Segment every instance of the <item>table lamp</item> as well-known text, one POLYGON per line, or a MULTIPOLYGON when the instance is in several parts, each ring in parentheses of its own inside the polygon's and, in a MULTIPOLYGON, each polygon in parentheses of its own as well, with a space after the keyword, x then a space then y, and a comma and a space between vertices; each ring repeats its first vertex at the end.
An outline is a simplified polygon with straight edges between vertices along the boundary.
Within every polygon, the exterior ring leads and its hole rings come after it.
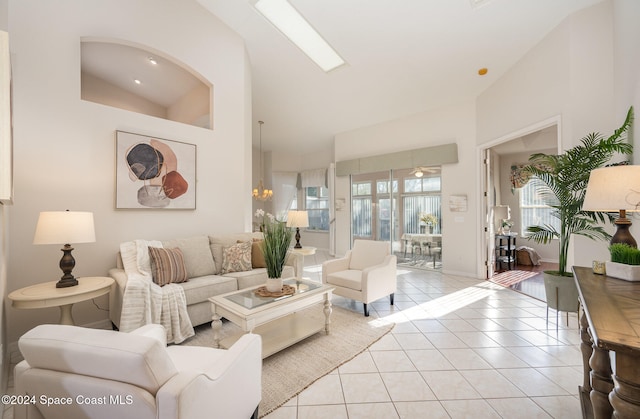
POLYGON ((56 284, 56 288, 63 288, 78 285, 78 281, 71 273, 75 265, 75 260, 71 253, 73 249, 70 244, 73 243, 86 243, 95 242, 95 235, 93 213, 89 212, 73 212, 65 211, 41 212, 38 219, 33 244, 64 244, 62 249, 63 255, 59 264, 60 268, 63 272, 63 276, 56 284))
POLYGON ((636 241, 630 233, 629 228, 632 224, 626 216, 626 212, 640 212, 640 165, 622 165, 601 168, 592 170, 590 174, 582 209, 586 211, 609 212, 619 212, 619 217, 615 222, 617 229, 610 242, 611 244, 618 243, 625 243, 632 247, 637 247, 636 241))
POLYGON ((298 249, 302 248, 300 241, 300 228, 309 227, 308 215, 307 211, 299 210, 292 210, 288 212, 287 221, 287 227, 296 227, 296 235, 295 233, 296 243, 294 248, 298 249))

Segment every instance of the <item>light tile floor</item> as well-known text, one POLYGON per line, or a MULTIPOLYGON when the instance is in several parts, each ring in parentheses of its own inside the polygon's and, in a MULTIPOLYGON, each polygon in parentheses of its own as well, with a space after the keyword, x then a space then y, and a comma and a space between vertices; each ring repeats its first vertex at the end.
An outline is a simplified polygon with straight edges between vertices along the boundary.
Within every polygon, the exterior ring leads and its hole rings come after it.
MULTIPOLYGON (((271 419, 356 418, 475 418, 581 418, 577 387, 582 383, 582 357, 580 352, 577 316, 572 314, 566 327, 564 314, 556 334, 555 313, 550 313, 548 329, 545 317, 545 303, 514 291, 480 280, 443 274, 439 272, 399 268, 395 308, 384 299, 371 304, 371 318, 384 317, 397 323, 392 332, 351 361, 319 380, 266 418, 271 419)), ((328 258, 326 252, 305 257, 305 276, 320 281, 322 261, 328 258)), ((333 304, 362 313, 362 305, 334 295, 333 304)))
MULTIPOLYGON (((579 347, 577 315, 571 314, 567 328, 563 316, 556 334, 555 315, 550 315, 548 329, 545 320, 545 303, 486 281, 443 274, 439 272, 399 268, 395 306, 390 306, 386 299, 371 304, 371 319, 385 317, 397 323, 392 331, 360 355, 319 380, 281 407, 268 415, 266 419, 327 419, 461 418, 550 418, 565 419, 580 418, 581 414, 577 392, 582 380, 582 359, 579 347)), ((305 277, 320 281, 322 261, 329 259, 327 252, 319 251, 314 255, 305 257, 305 277)), ((335 295, 332 304, 362 313, 362 305, 335 295)), ((12 419, 12 409, 6 409, 2 419, 12 419)))

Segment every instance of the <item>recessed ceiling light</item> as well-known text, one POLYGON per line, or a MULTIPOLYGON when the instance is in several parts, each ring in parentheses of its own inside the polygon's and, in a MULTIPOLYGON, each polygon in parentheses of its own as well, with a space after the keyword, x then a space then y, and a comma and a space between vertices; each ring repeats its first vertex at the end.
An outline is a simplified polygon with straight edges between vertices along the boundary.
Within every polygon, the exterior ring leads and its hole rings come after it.
POLYGON ((286 0, 259 0, 255 2, 254 7, 291 41, 319 66, 326 72, 328 72, 346 63, 339 55, 321 36, 293 6, 286 0))
POLYGON ((140 85, 141 83, 142 82, 138 79, 134 79, 134 83, 140 85))
POLYGON ((148 57, 148 61, 153 65, 157 65, 157 62, 154 57, 148 57))
POLYGON ((478 74, 481 76, 483 76, 487 74, 488 70, 487 68, 481 68, 478 70, 478 74))

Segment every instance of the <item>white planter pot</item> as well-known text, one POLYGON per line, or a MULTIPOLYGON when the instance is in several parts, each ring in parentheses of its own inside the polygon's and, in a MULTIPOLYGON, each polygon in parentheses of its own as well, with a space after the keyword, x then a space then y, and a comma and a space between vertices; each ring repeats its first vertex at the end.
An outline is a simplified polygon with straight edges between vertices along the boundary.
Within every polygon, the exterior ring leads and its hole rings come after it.
POLYGON ((606 274, 607 276, 625 280, 628 281, 640 281, 640 265, 630 265, 614 262, 607 261, 605 264, 606 274))
POLYGON ((543 276, 544 280, 545 291, 548 307, 559 311, 568 312, 578 312, 579 303, 578 302, 579 294, 573 277, 560 276, 554 275, 544 272, 543 276))
POLYGON ((283 287, 283 279, 281 278, 268 278, 266 283, 266 287, 267 291, 272 292, 277 292, 282 291, 283 287))

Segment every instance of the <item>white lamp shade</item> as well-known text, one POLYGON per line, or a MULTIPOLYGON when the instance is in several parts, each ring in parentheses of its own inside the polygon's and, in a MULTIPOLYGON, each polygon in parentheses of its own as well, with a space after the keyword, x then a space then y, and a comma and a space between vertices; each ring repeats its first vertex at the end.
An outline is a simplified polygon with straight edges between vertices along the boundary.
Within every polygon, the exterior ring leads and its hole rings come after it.
POLYGON ((628 212, 635 212, 640 211, 640 166, 636 165, 624 165, 622 166, 614 166, 601 168, 591 171, 584 201, 582 209, 588 211, 611 212, 617 212, 624 209, 628 212))
POLYGON ((302 211, 292 210, 288 212, 287 221, 287 227, 297 227, 295 228, 307 227, 309 226, 308 215, 307 211, 302 211))
POLYGON ((95 235, 93 213, 89 212, 55 211, 50 212, 41 212, 38 219, 33 244, 59 244, 86 243, 95 242, 95 235))
POLYGON ((493 207, 494 220, 498 221, 504 219, 510 219, 510 207, 507 205, 499 205, 493 207))

